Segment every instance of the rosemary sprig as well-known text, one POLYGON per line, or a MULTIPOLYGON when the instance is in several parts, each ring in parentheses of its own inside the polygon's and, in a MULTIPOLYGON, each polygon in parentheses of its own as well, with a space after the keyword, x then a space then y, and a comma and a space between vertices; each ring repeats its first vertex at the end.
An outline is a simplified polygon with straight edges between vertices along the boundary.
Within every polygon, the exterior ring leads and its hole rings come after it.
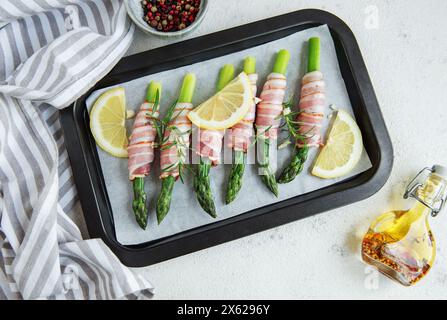
MULTIPOLYGON (((284 123, 287 128, 288 136, 282 144, 277 147, 282 149, 286 144, 290 144, 292 139, 295 141, 295 149, 296 147, 296 141, 305 142, 306 140, 307 133, 312 131, 314 129, 312 128, 306 133, 302 134, 299 132, 299 128, 300 122, 293 120, 302 112, 292 112, 291 109, 292 103, 292 99, 291 99, 283 105, 283 115, 284 123)), ((290 163, 283 171, 277 181, 282 184, 287 183, 293 180, 303 169, 304 163, 307 159, 308 149, 307 145, 302 146, 304 147, 298 149, 295 154, 290 163)))
POLYGON ((165 141, 164 139, 165 139, 164 135, 166 130, 169 129, 169 124, 171 120, 177 101, 172 104, 169 108, 165 116, 161 119, 157 117, 155 117, 155 114, 159 107, 159 96, 158 89, 155 98, 154 106, 152 112, 145 115, 152 121, 152 123, 156 130, 158 139, 158 146, 162 146, 165 141))

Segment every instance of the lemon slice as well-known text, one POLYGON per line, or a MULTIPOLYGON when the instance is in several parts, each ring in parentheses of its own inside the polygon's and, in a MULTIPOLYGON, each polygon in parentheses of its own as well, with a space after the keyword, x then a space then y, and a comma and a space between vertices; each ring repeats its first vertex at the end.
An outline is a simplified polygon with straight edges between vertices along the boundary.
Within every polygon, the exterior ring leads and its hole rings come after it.
POLYGON ((359 128, 354 119, 346 112, 338 109, 336 117, 331 128, 330 129, 327 140, 316 161, 312 170, 312 174, 318 177, 327 179, 341 177, 353 170, 359 161, 363 150, 362 136, 359 128))
POLYGON ((126 115, 125 100, 125 93, 124 88, 118 87, 106 91, 99 96, 92 108, 90 112, 90 128, 96 142, 103 150, 116 157, 128 157, 127 151, 128 139, 125 124, 126 115))
POLYGON ((220 91, 206 101, 201 104, 189 113, 188 116, 192 123, 201 128, 212 130, 220 130, 232 127, 234 125, 244 118, 253 102, 253 96, 249 79, 247 75, 243 72, 220 91))

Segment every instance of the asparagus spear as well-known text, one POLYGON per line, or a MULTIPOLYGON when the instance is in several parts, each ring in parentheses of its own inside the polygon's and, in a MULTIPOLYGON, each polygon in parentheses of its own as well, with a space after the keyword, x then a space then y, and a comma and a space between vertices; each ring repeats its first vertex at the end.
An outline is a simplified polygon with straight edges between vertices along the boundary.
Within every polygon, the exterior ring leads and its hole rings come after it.
MULTIPOLYGON (((242 180, 245 168, 246 158, 246 152, 239 150, 234 151, 234 162, 230 174, 229 182, 227 190, 226 199, 226 204, 231 203, 236 197, 241 188, 242 184, 242 180)), ((256 71, 256 59, 253 57, 247 57, 244 61, 244 71, 247 75, 250 74, 254 74, 256 71)))
MULTIPOLYGON (((294 180, 296 176, 302 172, 304 164, 307 159, 308 153, 308 147, 305 143, 302 147, 296 149, 296 152, 292 159, 290 163, 283 171, 278 180, 279 183, 283 184, 288 183, 294 180)), ((314 37, 309 39, 308 52, 308 61, 307 72, 312 72, 320 70, 320 38, 314 37)))
MULTIPOLYGON (((170 175, 162 179, 162 185, 161 192, 158 198, 156 207, 157 217, 158 224, 160 224, 165 217, 169 211, 171 202, 173 189, 176 178, 170 175)), ((193 96, 196 84, 196 78, 194 74, 187 74, 184 78, 180 92, 178 102, 191 103, 193 96)), ((182 163, 178 163, 177 166, 182 166, 182 163)), ((181 146, 177 146, 178 148, 181 146)))
POLYGON ((137 222, 141 228, 145 229, 147 225, 148 210, 147 209, 146 202, 147 196, 144 190, 144 177, 138 177, 133 180, 133 185, 134 199, 132 203, 132 206, 135 216, 137 222))
POLYGON ((213 218, 217 217, 213 196, 211 188, 209 175, 211 164, 210 160, 201 157, 200 162, 198 166, 198 171, 194 179, 194 188, 196 192, 197 199, 203 210, 209 214, 213 218))
MULTIPOLYGON (((147 225, 148 216, 148 212, 146 200, 147 200, 147 196, 144 189, 145 182, 144 181, 144 177, 136 177, 133 181, 133 185, 134 199, 132 203, 132 207, 137 221, 141 228, 145 229, 147 225)), ((161 91, 161 83, 151 81, 149 85, 147 91, 146 100, 151 103, 158 103, 161 91)))
MULTIPOLYGON (((261 176, 263 182, 271 191, 277 198, 278 194, 278 187, 277 182, 275 176, 270 167, 269 154, 270 139, 262 136, 261 135, 259 139, 262 147, 262 152, 263 156, 261 160, 260 166, 265 170, 261 176)), ((287 70, 288 63, 290 58, 290 54, 289 51, 283 49, 278 52, 274 65, 273 72, 285 75, 287 70)))
MULTIPOLYGON (((211 166, 211 162, 209 158, 201 157, 200 162, 198 166, 198 171, 194 179, 194 186, 196 193, 198 201, 202 208, 213 218, 217 217, 213 196, 210 183, 210 179, 209 174, 211 166)), ((234 66, 230 64, 226 64, 220 71, 216 89, 217 92, 223 89, 234 77, 234 66)))

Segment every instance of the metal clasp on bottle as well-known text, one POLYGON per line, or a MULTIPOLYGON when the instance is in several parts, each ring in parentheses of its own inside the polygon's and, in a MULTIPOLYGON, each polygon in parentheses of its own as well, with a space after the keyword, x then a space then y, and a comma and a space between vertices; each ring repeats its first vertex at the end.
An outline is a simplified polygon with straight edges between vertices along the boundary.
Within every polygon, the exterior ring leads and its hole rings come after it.
POLYGON ((426 201, 420 198, 418 194, 418 190, 423 187, 423 183, 419 182, 418 181, 421 176, 426 173, 428 174, 436 172, 435 167, 429 168, 430 167, 425 167, 415 176, 408 185, 405 192, 403 196, 404 199, 408 199, 410 197, 415 199, 420 202, 431 210, 431 216, 436 217, 442 209, 444 205, 447 200, 447 191, 440 199, 438 194, 437 196, 437 200, 432 204, 427 203, 426 201))

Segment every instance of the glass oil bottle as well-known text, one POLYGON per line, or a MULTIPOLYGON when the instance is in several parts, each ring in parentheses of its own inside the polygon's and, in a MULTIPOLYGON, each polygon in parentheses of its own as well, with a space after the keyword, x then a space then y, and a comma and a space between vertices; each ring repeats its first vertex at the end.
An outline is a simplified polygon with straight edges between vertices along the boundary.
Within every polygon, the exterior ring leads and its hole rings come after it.
POLYGON ((417 201, 409 211, 393 211, 382 214, 371 225, 362 242, 362 259, 367 263, 374 266, 382 273, 392 279, 406 286, 411 286, 425 276, 434 263, 436 251, 435 240, 429 225, 429 216, 436 216, 441 210, 446 200, 446 186, 447 168, 437 165, 430 168, 425 168, 410 182, 403 198, 413 198, 417 201))

